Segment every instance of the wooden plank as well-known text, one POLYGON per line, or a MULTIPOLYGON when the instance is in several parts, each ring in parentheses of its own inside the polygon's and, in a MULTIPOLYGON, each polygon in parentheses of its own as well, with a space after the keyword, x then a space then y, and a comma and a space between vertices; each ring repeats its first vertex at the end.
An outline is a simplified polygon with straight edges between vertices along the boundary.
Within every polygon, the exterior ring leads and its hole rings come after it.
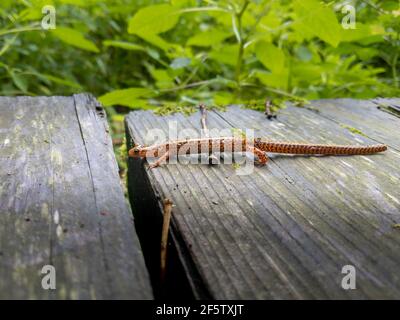
MULTIPOLYGON (((370 156, 338 157, 321 157, 273 155, 267 167, 256 167, 250 175, 237 175, 232 164, 219 166, 171 164, 143 172, 158 199, 171 198, 176 205, 173 211, 173 232, 183 239, 177 245, 185 248, 185 260, 190 260, 196 268, 204 286, 212 298, 235 299, 338 298, 343 299, 400 298, 400 276, 397 271, 400 260, 400 232, 392 226, 400 222, 399 153, 391 147, 388 153, 370 156), (342 269, 346 265, 354 265, 357 271, 357 290, 345 290, 341 287, 342 269)), ((230 130, 234 128, 254 129, 256 136, 268 136, 274 139, 303 142, 353 144, 373 142, 384 135, 384 131, 374 130, 379 133, 372 138, 353 133, 347 127, 323 114, 304 109, 290 107, 279 113, 277 120, 270 121, 260 112, 232 107, 226 112, 209 112, 208 127, 230 130)), ((159 117, 148 111, 137 111, 129 114, 126 120, 128 135, 135 143, 143 144, 148 130, 156 128, 167 133, 169 124, 176 120, 179 133, 183 128, 200 129, 200 117, 198 113, 188 117, 177 115, 159 117)), ((135 158, 136 170, 146 168, 147 164, 135 158)), ((395 143, 391 138, 400 132, 393 125, 393 132, 388 133, 388 141, 395 143)), ((141 181, 131 181, 137 191, 141 189, 141 181)), ((323 108, 324 100, 316 103, 323 108)), ((363 124, 354 122, 356 128, 363 124)))
POLYGON ((31 97, 0 98, 0 295, 0 299, 151 299, 152 293, 139 242, 135 233, 132 216, 123 194, 104 111, 92 97, 87 95, 76 95, 72 97, 31 97), (40 271, 44 265, 53 265, 56 270, 56 290, 44 290, 41 285, 42 275, 40 271))
POLYGON ((377 108, 381 110, 389 113, 398 117, 400 117, 400 98, 379 98, 371 100, 377 105, 377 108))
POLYGON ((384 111, 382 109, 378 109, 377 101, 382 101, 379 103, 384 103, 389 104, 396 99, 386 100, 379 100, 379 99, 372 101, 366 100, 344 99, 337 99, 335 100, 325 100, 312 102, 312 106, 318 110, 321 116, 323 116, 344 126, 351 130, 357 130, 371 138, 372 140, 387 144, 398 151, 400 151, 400 142, 398 138, 398 129, 399 117, 384 111))

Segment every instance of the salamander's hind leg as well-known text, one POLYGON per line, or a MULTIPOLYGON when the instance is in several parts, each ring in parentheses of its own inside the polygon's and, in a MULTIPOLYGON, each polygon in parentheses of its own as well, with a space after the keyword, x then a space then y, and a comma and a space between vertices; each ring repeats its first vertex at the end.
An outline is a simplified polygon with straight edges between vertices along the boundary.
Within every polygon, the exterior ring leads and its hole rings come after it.
POLYGON ((159 166, 161 164, 168 161, 169 157, 169 151, 166 151, 163 155, 158 158, 155 162, 149 165, 149 169, 152 169, 159 166))
POLYGON ((262 165, 266 165, 268 158, 265 152, 260 149, 253 146, 246 146, 246 151, 251 153, 258 157, 258 164, 262 165))

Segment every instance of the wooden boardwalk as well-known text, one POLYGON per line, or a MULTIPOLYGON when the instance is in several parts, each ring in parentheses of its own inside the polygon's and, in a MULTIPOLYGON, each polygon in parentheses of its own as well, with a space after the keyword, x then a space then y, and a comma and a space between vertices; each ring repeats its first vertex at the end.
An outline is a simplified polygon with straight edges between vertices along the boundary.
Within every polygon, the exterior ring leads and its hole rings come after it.
MULTIPOLYGON (((400 158, 400 119, 395 110, 400 104, 399 99, 367 101, 343 99, 315 101, 310 108, 289 107, 279 112, 278 117, 270 122, 263 113, 231 106, 226 112, 213 111, 208 113, 208 129, 219 128, 255 129, 257 136, 285 141, 345 144, 361 144, 386 143, 390 149, 382 154, 367 156, 318 157, 306 156, 272 155, 267 167, 256 167, 250 175, 237 175, 233 165, 218 165, 170 164, 151 170, 145 170, 148 165, 141 159, 129 159, 129 187, 145 255, 150 262, 157 264, 157 257, 151 254, 159 251, 159 242, 153 241, 160 232, 161 200, 169 197, 174 203, 171 236, 187 279, 196 297, 206 297, 218 299, 335 299, 400 299, 400 158), (341 285, 344 265, 353 265, 356 271, 356 290, 344 290, 341 285)), ((144 144, 146 135, 150 129, 158 128, 167 133, 169 121, 177 121, 179 131, 184 128, 200 129, 200 113, 186 117, 180 114, 160 117, 149 111, 136 111, 130 113, 126 120, 129 147, 133 143, 144 144)), ((175 273, 169 269, 168 277, 173 278, 175 273)))
POLYGON ((92 97, 85 95, 77 95, 70 97, 32 98, 28 97, 0 98, 0 299, 151 299, 153 295, 139 242, 135 232, 131 211, 124 198, 104 111, 92 97), (56 290, 44 290, 41 285, 44 275, 40 273, 44 265, 54 265, 56 272, 56 290))

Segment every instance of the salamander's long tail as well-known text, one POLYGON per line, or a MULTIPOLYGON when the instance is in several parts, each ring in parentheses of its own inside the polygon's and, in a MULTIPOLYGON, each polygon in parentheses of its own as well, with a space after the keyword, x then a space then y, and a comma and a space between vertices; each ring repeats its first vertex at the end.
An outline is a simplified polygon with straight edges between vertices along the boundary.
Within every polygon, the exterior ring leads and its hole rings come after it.
POLYGON ((332 155, 360 155, 371 154, 379 152, 387 151, 387 146, 381 144, 361 146, 353 145, 355 146, 345 145, 329 145, 307 144, 294 143, 276 142, 261 142, 262 146, 261 149, 267 152, 279 153, 300 154, 332 155))

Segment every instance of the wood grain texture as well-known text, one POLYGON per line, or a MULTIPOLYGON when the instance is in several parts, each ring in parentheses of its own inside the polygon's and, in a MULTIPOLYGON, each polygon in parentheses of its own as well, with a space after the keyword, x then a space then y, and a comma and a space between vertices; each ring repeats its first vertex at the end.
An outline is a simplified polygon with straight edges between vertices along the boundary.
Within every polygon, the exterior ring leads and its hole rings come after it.
MULTIPOLYGON (((194 265, 208 294, 215 299, 343 299, 400 298, 400 231, 392 226, 400 222, 400 177, 398 143, 400 119, 377 108, 373 102, 352 100, 325 100, 313 102, 319 112, 303 108, 290 107, 280 111, 276 120, 270 121, 262 113, 233 106, 225 112, 208 112, 208 128, 226 129, 230 133, 231 128, 254 129, 255 135, 283 141, 336 144, 361 144, 386 143, 390 147, 386 153, 367 156, 298 156, 270 154, 270 161, 266 167, 256 167, 250 175, 236 175, 233 165, 170 164, 151 170, 144 170, 148 165, 144 160, 130 159, 130 170, 141 171, 145 178, 141 180, 130 180, 130 188, 136 191, 136 198, 141 198, 140 189, 155 193, 157 199, 170 198, 174 203, 172 218, 172 234, 181 238, 177 246, 184 249, 183 261, 194 265), (343 290, 341 286, 344 265, 354 265, 357 271, 357 290, 343 290), (150 190, 143 187, 143 180, 151 184, 150 190)), ((145 144, 148 130, 155 128, 168 132, 168 124, 176 121, 178 130, 191 128, 199 133, 200 112, 189 117, 178 114, 164 117, 157 116, 149 111, 130 112, 126 120, 128 136, 133 140, 128 143, 145 144)), ((192 283, 193 290, 197 289, 198 279, 192 283)))
POLYGON ((376 107, 380 109, 398 117, 400 117, 400 98, 378 98, 373 100, 373 102, 378 106, 376 107))
POLYGON ((123 194, 104 111, 91 96, 82 94, 71 97, 31 97, 0 98, 0 299, 152 299, 152 293, 140 246, 135 232, 132 215, 123 194), (41 269, 46 264, 54 265, 56 270, 56 290, 43 290, 41 286, 41 269))

